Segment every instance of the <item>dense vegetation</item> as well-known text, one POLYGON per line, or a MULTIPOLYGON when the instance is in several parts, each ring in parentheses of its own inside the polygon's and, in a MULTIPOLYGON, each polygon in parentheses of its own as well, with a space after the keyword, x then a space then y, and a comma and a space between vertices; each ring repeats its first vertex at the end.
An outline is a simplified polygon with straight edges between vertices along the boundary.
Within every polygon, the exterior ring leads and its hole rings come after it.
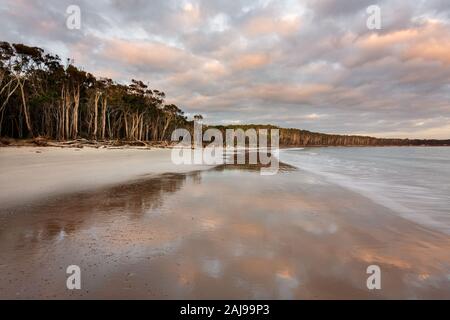
POLYGON ((309 131, 294 129, 280 129, 280 145, 285 146, 420 146, 424 145, 431 146, 450 146, 450 140, 421 140, 399 139, 381 139, 372 137, 360 136, 334 135, 310 132, 309 131))
POLYGON ((279 129, 280 139, 280 146, 286 147, 325 146, 420 146, 424 145, 431 146, 450 146, 450 140, 421 140, 399 139, 383 139, 363 136, 335 135, 312 132, 306 130, 281 128, 270 125, 234 125, 230 126, 213 126, 220 130, 225 137, 226 129, 241 129, 245 131, 249 129, 267 129, 270 137, 270 129, 279 129))
MULTIPOLYGON (((21 138, 44 137, 48 139, 63 140, 82 138, 94 140, 155 141, 168 141, 174 128, 186 128, 192 131, 194 122, 188 120, 177 106, 165 104, 165 94, 158 90, 152 90, 142 81, 134 80, 128 85, 119 84, 110 79, 97 78, 91 74, 81 70, 68 61, 64 66, 58 56, 45 53, 42 49, 21 44, 12 44, 0 41, 0 137, 21 138)), ((450 141, 423 140, 381 139, 369 137, 320 134, 297 129, 280 129, 280 146, 368 146, 391 145, 450 145, 450 141)), ((226 128, 246 130, 250 128, 277 128, 272 126, 260 126, 248 125, 244 126, 215 127, 225 132, 226 128)))
POLYGON ((174 128, 191 126, 182 112, 176 105, 165 105, 165 94, 161 91, 149 89, 142 81, 134 80, 128 85, 123 85, 108 79, 97 79, 91 74, 77 68, 68 61, 66 65, 62 64, 58 56, 47 54, 39 48, 1 42, 0 47, 0 135, 15 138, 43 137, 60 140, 83 138, 98 140, 118 139, 131 141, 168 140, 174 128))

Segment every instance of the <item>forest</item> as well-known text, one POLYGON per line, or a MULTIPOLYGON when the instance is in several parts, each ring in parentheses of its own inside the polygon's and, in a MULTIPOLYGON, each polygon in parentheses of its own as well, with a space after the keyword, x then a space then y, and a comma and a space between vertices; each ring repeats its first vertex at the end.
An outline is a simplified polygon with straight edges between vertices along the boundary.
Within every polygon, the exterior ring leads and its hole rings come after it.
POLYGON ((312 132, 306 130, 282 128, 271 125, 258 125, 251 124, 247 125, 217 126, 212 127, 219 129, 225 137, 226 129, 232 129, 236 130, 241 129, 245 131, 249 129, 267 129, 270 137, 270 129, 279 129, 280 142, 279 143, 281 147, 295 147, 344 146, 450 146, 450 140, 423 140, 417 139, 413 140, 409 139, 390 139, 376 138, 367 136, 345 135, 336 135, 312 132))
POLYGON ((42 49, 14 43, 0 42, 0 136, 20 139, 38 137, 59 140, 64 140, 82 138, 96 140, 159 141, 170 139, 171 133, 175 128, 192 126, 179 108, 172 104, 165 104, 165 93, 158 90, 152 90, 143 81, 133 80, 127 86, 105 78, 98 79, 93 75, 78 68, 68 61, 64 66, 58 56, 45 53, 42 49))
MULTIPOLYGON (((149 85, 140 80, 132 80, 127 86, 106 78, 99 78, 73 65, 69 59, 64 65, 59 56, 47 53, 41 48, 5 42, 0 42, 0 137, 23 139, 42 137, 46 139, 59 141, 74 140, 81 138, 96 141, 169 141, 173 130, 181 127, 193 131, 193 121, 189 121, 182 110, 175 105, 165 103, 166 96, 164 92, 149 88, 149 85)), ((248 125, 244 126, 214 126, 225 132, 226 128, 235 129, 264 128, 268 129, 275 128, 280 129, 280 146, 347 146, 450 145, 450 140, 379 139, 371 137, 321 134, 298 129, 285 129, 267 125, 248 125)), ((200 114, 193 118, 202 119, 200 114)))

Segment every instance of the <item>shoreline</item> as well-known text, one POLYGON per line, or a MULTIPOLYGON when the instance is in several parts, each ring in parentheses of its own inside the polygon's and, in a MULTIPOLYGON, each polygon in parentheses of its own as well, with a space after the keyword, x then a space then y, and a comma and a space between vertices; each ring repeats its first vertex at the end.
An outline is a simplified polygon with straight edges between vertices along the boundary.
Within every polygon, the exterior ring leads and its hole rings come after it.
POLYGON ((21 147, 31 147, 66 148, 81 149, 85 148, 104 149, 163 149, 172 147, 173 143, 166 141, 133 141, 111 140, 100 141, 84 139, 66 140, 58 141, 60 140, 49 140, 44 138, 22 139, 12 139, 0 138, 0 148, 21 147))
POLYGON ((184 173, 206 169, 212 167, 205 165, 174 165, 170 159, 172 149, 154 148, 149 149, 136 147, 124 148, 83 148, 33 147, 27 146, 17 147, 12 146, 0 149, 0 202, 3 209, 17 205, 47 198, 51 196, 91 190, 123 183, 144 177, 152 177, 167 173, 184 173))
MULTIPOLYGON (((85 148, 106 149, 146 149, 144 150, 173 148, 178 143, 169 141, 136 141, 114 140, 104 140, 106 141, 91 140, 82 138, 74 140, 65 140, 61 141, 57 140, 50 140, 43 138, 22 139, 0 138, 0 149, 12 147, 44 147, 67 148, 81 149, 85 148)), ((408 145, 394 145, 390 144, 382 145, 353 145, 280 145, 278 149, 309 148, 375 148, 402 147, 409 148, 414 147, 421 148, 434 147, 432 148, 446 147, 450 147, 450 144, 428 144, 416 145, 412 144, 408 145)))
MULTIPOLYGON (((67 145, 64 141, 59 146, 46 144, 42 146, 36 145, 35 139, 23 144, 24 140, 19 143, 0 147, 0 202, 4 209, 26 202, 31 202, 54 195, 68 194, 76 192, 92 190, 128 182, 145 177, 153 177, 167 173, 185 173, 213 168, 216 165, 177 165, 172 163, 170 159, 172 147, 167 144, 156 143, 150 146, 131 145, 127 143, 114 145, 113 143, 93 145, 85 140, 80 140, 85 145, 71 144, 67 145)), ((380 146, 330 146, 326 147, 312 146, 304 147, 280 147, 280 150, 327 148, 387 148, 380 146)), ((294 167, 280 161, 280 170, 290 170, 294 167)), ((243 169, 260 169, 260 165, 244 165, 243 169)), ((406 147, 421 148, 420 146, 390 146, 393 147, 406 147)), ((358 192, 347 187, 349 191, 358 192)))

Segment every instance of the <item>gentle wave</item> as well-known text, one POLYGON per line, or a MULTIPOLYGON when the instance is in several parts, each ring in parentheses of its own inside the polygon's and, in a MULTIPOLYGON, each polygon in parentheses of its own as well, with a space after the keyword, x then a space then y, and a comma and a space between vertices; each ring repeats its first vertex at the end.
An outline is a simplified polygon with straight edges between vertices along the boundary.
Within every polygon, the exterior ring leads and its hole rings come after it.
POLYGON ((281 161, 325 177, 328 181, 355 191, 392 210, 404 217, 422 225, 436 229, 450 234, 450 148, 429 148, 387 147, 382 148, 307 148, 302 150, 294 149, 282 150, 280 154, 281 161))

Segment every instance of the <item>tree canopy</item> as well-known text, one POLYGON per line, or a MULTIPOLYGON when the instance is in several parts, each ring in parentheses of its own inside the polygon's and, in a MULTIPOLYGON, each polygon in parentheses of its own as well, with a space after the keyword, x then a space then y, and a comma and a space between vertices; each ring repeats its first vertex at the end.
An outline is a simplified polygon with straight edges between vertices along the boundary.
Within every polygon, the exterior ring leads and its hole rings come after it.
POLYGON ((126 85, 104 78, 97 78, 73 65, 69 59, 64 66, 58 56, 45 53, 42 49, 14 43, 0 42, 0 136, 7 136, 15 138, 23 138, 40 136, 60 140, 82 138, 101 140, 109 139, 134 140, 166 140, 170 138, 170 133, 177 127, 189 127, 189 122, 181 109, 172 104, 165 104, 166 96, 164 92, 150 88, 143 81, 132 79, 130 84, 126 85))

